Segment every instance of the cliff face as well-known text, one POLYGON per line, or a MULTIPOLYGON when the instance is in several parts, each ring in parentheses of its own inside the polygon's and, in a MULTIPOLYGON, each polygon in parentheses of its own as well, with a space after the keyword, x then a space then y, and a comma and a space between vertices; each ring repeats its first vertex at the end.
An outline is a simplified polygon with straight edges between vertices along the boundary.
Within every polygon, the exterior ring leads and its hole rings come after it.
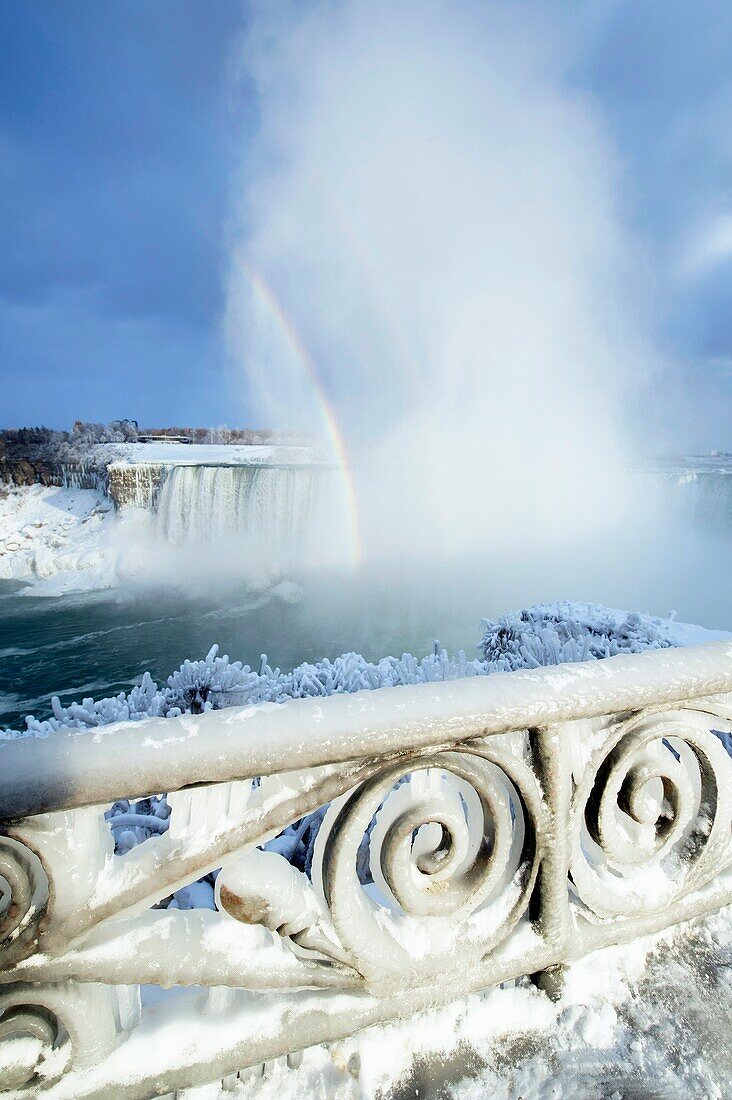
POLYGON ((106 494, 117 508, 128 505, 144 508, 151 508, 164 475, 164 466, 156 463, 143 463, 137 464, 113 463, 108 466, 98 463, 90 465, 79 462, 65 462, 49 460, 35 456, 23 457, 13 457, 0 453, 0 483, 22 486, 42 485, 47 487, 54 486, 78 489, 93 489, 106 494))
POLYGON ((116 507, 133 506, 151 510, 164 477, 165 468, 162 464, 152 463, 111 463, 107 469, 107 494, 116 507))
POLYGON ((41 484, 47 486, 62 484, 62 470, 53 463, 41 460, 17 459, 10 459, 0 456, 0 481, 11 484, 24 485, 41 484))
POLYGON ((23 486, 38 484, 45 486, 55 486, 79 489, 92 489, 107 493, 107 474, 104 467, 92 466, 74 462, 60 462, 37 458, 10 458, 0 455, 0 483, 12 484, 23 486))

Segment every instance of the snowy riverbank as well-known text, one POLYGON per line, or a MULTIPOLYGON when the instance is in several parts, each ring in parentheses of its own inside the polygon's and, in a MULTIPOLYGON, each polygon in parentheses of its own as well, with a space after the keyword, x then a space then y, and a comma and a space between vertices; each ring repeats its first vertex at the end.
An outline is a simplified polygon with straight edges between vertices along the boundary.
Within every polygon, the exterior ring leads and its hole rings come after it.
POLYGON ((319 459, 313 447, 270 444, 112 443, 91 444, 75 463, 58 464, 43 479, 65 484, 0 483, 0 579, 21 582, 24 594, 50 596, 109 589, 120 584, 177 587, 186 592, 205 581, 225 581, 234 575, 258 592, 278 584, 285 570, 280 543, 294 543, 293 559, 300 560, 297 539, 305 531, 314 511, 311 470, 332 465, 319 459), (203 569, 199 544, 207 544, 203 569), (164 498, 158 523, 158 496, 164 498))
MULTIPOLYGON (((248 560, 222 535, 218 554, 216 546, 205 550, 211 571, 201 570, 201 549, 165 539, 156 528, 154 511, 129 506, 117 511, 108 497, 98 490, 36 485, 26 486, 0 485, 0 581, 18 582, 22 595, 48 597, 113 589, 123 585, 132 588, 164 587, 189 591, 234 579, 244 581, 251 592, 291 600, 299 596, 299 587, 285 578, 281 567, 248 560)), ((241 450, 274 450, 250 447, 241 450)), ((259 465, 254 461, 242 465, 259 465)))
POLYGON ((117 582, 117 554, 112 545, 112 535, 116 517, 113 505, 102 493, 92 490, 68 489, 51 486, 6 486, 0 487, 0 580, 20 581, 28 594, 54 596, 76 591, 88 591, 113 587, 117 582))

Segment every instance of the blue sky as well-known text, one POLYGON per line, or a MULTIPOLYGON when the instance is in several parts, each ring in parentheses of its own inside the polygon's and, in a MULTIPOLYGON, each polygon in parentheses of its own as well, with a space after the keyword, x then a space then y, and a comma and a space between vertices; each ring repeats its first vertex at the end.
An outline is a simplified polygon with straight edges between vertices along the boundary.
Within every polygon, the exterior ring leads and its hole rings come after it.
MULTIPOLYGON (((236 0, 6 0, 0 7, 0 373, 3 385, 2 424, 42 423, 65 427, 76 417, 101 421, 126 414, 146 423, 245 423, 246 407, 235 403, 221 335, 226 257, 224 245, 232 182, 256 123, 256 105, 244 84, 232 95, 233 62, 247 7, 236 0)), ((732 9, 727 0, 602 0, 564 4, 526 3, 526 18, 553 18, 568 46, 570 79, 593 98, 619 154, 620 193, 626 216, 639 240, 655 305, 653 325, 659 348, 678 362, 694 440, 732 449, 732 9)))
POLYGON ((3 181, 0 220, 0 340, 5 399, 2 419, 9 424, 45 421, 63 427, 77 416, 97 421, 127 414, 146 421, 218 422, 227 418, 221 350, 218 341, 222 239, 236 135, 245 122, 245 109, 234 110, 228 90, 228 60, 241 20, 241 5, 230 0, 125 0, 121 2, 9 0, 0 11, 0 175, 3 181))

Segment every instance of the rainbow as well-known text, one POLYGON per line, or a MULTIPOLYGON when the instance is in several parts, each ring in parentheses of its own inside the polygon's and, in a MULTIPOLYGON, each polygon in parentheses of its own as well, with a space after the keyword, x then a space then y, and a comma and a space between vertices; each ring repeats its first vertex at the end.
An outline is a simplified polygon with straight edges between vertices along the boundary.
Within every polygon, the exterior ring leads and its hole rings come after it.
POLYGON ((260 274, 239 256, 238 265, 248 282, 252 292, 277 326, 315 399, 323 429, 335 461, 342 475, 346 513, 349 555, 352 566, 357 569, 361 564, 363 556, 357 493, 344 437, 332 405, 320 379, 315 365, 294 322, 273 290, 260 274))

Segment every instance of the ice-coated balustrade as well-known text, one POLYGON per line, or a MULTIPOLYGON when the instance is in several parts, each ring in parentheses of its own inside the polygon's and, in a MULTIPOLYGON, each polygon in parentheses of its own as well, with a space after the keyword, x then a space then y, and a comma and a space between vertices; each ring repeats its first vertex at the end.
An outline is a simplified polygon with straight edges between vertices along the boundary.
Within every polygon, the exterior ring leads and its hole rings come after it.
POLYGON ((715 732, 732 730, 732 643, 720 643, 470 679, 271 704, 15 740, 0 745, 0 1079, 2 1096, 80 1100, 93 1097, 144 1098, 219 1079, 230 1089, 243 1069, 454 998, 523 975, 543 975, 547 990, 561 981, 561 965, 608 944, 620 943, 732 903, 732 758, 715 732), (115 799, 170 791, 171 828, 119 856, 103 814, 115 799), (259 845, 326 802, 309 877, 259 845), (155 908, 170 893, 218 868, 215 911, 155 908), (140 986, 193 987, 174 996, 140 999, 140 986))

